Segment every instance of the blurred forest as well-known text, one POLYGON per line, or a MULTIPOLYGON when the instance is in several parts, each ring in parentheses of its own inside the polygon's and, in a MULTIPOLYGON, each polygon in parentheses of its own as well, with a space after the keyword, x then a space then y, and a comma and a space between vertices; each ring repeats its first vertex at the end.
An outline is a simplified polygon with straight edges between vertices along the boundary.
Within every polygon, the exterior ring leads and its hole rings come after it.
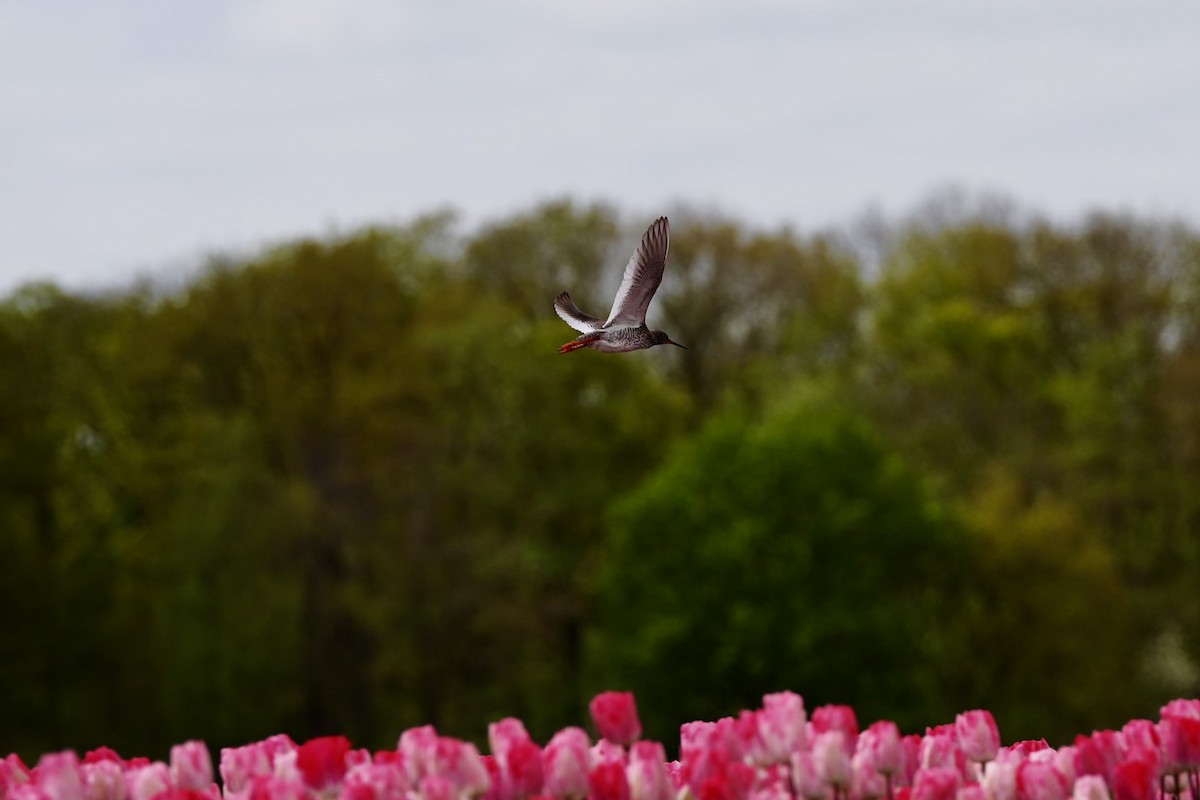
POLYGON ((365 746, 391 746, 403 727, 433 722, 442 733, 480 740, 489 721, 516 714, 538 739, 586 719, 586 701, 601 688, 633 689, 650 737, 677 741, 679 723, 733 713, 770 691, 795 689, 808 704, 852 703, 865 719, 891 717, 912 733, 974 706, 992 709, 1005 739, 1063 737, 1154 713, 1165 699, 1200 692, 1200 235, 1185 224, 1098 213, 1066 225, 986 202, 942 200, 903 217, 815 235, 757 229, 711 212, 674 208, 669 268, 649 321, 686 345, 619 356, 555 351, 574 335, 550 310, 559 289, 602 317, 636 240, 648 222, 601 204, 551 202, 462 234, 452 213, 276 246, 252 256, 215 258, 184 282, 85 294, 29 284, 0 302, 0 753, 109 746, 162 757, 171 743, 199 736, 215 748, 286 732, 297 738, 343 732, 365 746))

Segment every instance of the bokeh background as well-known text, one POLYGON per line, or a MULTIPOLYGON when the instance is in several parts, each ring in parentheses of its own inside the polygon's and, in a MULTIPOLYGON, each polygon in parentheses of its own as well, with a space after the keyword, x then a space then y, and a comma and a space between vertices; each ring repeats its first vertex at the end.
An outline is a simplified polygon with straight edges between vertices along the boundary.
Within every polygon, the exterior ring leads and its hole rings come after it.
POLYGON ((955 3, 475 2, 9 2, 0 5, 0 664, 0 753, 100 746, 161 757, 173 742, 202 737, 214 748, 269 736, 345 733, 364 746, 390 746, 404 727, 433 722, 443 733, 480 741, 489 721, 515 714, 538 739, 586 719, 586 700, 602 688, 634 689, 649 736, 672 742, 681 722, 730 714, 784 688, 919 732, 967 707, 991 708, 1006 739, 1068 737, 1154 713, 1166 699, 1200 692, 1200 231, 1200 7, 1182 2, 1016 2, 988 9, 955 3), (670 267, 649 319, 691 349, 612 356, 555 352, 573 334, 549 309, 559 289, 602 315, 641 231, 661 212, 672 218, 670 267))

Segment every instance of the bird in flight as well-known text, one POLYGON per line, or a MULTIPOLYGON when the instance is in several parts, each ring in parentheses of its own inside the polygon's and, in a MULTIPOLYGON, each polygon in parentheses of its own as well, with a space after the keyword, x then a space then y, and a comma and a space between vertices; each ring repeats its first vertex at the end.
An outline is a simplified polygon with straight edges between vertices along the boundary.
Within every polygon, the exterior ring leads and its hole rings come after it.
POLYGON ((687 349, 660 330, 650 330, 645 323, 647 309, 662 280, 669 246, 669 225, 666 217, 660 217, 648 228, 627 265, 608 319, 602 320, 584 313, 574 303, 566 291, 559 293, 554 302, 555 312, 581 335, 560 347, 559 352, 566 353, 587 347, 603 352, 619 353, 668 344, 687 349))

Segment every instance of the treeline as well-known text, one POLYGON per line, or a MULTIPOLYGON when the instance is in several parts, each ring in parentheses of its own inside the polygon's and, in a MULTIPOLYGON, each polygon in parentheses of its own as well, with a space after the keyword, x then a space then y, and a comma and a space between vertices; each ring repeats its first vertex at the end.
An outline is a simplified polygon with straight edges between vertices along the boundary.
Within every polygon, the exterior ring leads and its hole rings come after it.
POLYGON ((1099 213, 1071 226, 987 211, 928 212, 851 234, 803 236, 682 210, 672 213, 672 256, 650 320, 691 349, 612 356, 555 352, 572 334, 549 309, 554 293, 568 287, 583 309, 603 312, 644 222, 602 207, 560 201, 460 235, 449 215, 279 246, 254 257, 216 259, 179 288, 146 285, 100 295, 27 285, 0 301, 0 753, 109 745, 131 753, 163 754, 168 744, 200 736, 216 747, 286 731, 297 738, 338 732, 368 746, 390 745, 401 728, 431 722, 446 734, 480 739, 488 721, 517 714, 538 738, 586 718, 585 700, 604 687, 635 690, 649 736, 671 740, 681 722, 750 708, 764 692, 793 688, 811 705, 838 701, 919 731, 967 707, 992 708, 1006 737, 1062 736, 1150 714, 1166 699, 1200 691, 1200 236, 1187 226, 1099 213))

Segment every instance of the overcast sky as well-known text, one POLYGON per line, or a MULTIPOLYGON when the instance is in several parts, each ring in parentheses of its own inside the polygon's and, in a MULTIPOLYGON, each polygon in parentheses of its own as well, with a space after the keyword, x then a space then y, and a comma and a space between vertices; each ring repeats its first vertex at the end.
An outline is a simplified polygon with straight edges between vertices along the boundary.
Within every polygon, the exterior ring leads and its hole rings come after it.
POLYGON ((1193 0, 817 1, 595 0, 0 0, 0 293, 26 280, 49 278, 73 288, 114 285, 139 272, 188 269, 209 252, 247 249, 282 238, 405 219, 444 206, 458 208, 467 227, 564 195, 615 202, 624 211, 651 216, 677 200, 704 204, 764 227, 788 222, 804 232, 850 221, 872 203, 888 213, 904 213, 940 184, 1005 192, 1022 205, 1069 221, 1096 207, 1200 220, 1200 4, 1193 0))

